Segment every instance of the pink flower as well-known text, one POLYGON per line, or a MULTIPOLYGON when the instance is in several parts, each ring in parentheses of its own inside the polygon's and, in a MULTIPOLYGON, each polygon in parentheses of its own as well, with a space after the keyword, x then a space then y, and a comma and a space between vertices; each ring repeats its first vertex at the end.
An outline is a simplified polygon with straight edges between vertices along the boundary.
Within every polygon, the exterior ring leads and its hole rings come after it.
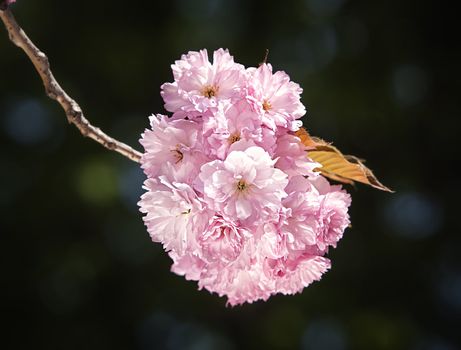
POLYGON ((281 170, 274 168, 275 161, 261 147, 251 147, 244 151, 232 151, 224 161, 218 160, 203 165, 199 176, 204 186, 205 200, 211 208, 232 219, 244 220, 255 223, 259 220, 266 220, 281 208, 281 199, 286 196, 284 189, 288 182, 287 177, 281 170))
POLYGON ((249 240, 242 251, 238 259, 231 264, 219 268, 207 266, 198 279, 200 288, 204 288, 221 296, 227 296, 229 305, 233 306, 245 303, 251 303, 258 300, 267 300, 270 296, 278 293, 289 294, 296 294, 313 282, 319 280, 323 274, 330 268, 330 261, 326 258, 315 255, 298 255, 292 258, 285 257, 273 258, 265 257, 261 250, 255 247, 255 241, 249 240))
POLYGON ((184 56, 172 66, 175 81, 172 83, 166 83, 161 86, 162 90, 161 94, 165 102, 165 108, 169 111, 174 113, 179 112, 181 116, 185 113, 190 116, 203 114, 210 109, 216 108, 219 101, 232 99, 238 96, 242 85, 242 81, 244 73, 244 67, 234 62, 233 58, 227 50, 220 49, 214 52, 213 59, 213 63, 208 62, 208 55, 206 49, 199 52, 190 52, 184 56))
POLYGON ((226 266, 236 260, 240 255, 246 240, 251 237, 251 233, 234 222, 227 220, 219 216, 214 216, 211 220, 209 226, 201 233, 200 233, 198 238, 202 248, 201 258, 209 264, 217 263, 221 267, 226 266))
POLYGON ((301 176, 296 176, 291 179, 287 189, 288 196, 283 201, 283 206, 289 210, 284 223, 280 230, 288 237, 288 245, 290 250, 295 251, 308 251, 316 248, 318 231, 318 214, 320 206, 320 200, 319 193, 310 181, 301 176))
POLYGON ((206 206, 189 185, 178 183, 171 183, 165 176, 161 176, 156 179, 149 179, 145 181, 144 187, 147 191, 141 198, 139 204, 141 212, 145 213, 144 221, 153 241, 162 243, 166 251, 172 251, 182 256, 185 252, 196 252, 200 249, 197 241, 196 232, 202 232, 206 227, 211 213, 208 211, 206 206))
POLYGON ((212 292, 216 292, 221 296, 226 295, 228 299, 228 304, 233 306, 245 303, 251 303, 260 300, 267 300, 272 294, 270 290, 264 288, 264 284, 261 284, 261 279, 262 271, 258 265, 254 265, 250 270, 238 270, 233 278, 228 280, 229 282, 221 284, 216 283, 212 286, 207 288, 212 292))
POLYGON ((321 167, 321 164, 313 161, 307 156, 307 148, 301 143, 299 138, 293 135, 287 133, 279 136, 277 139, 277 143, 274 156, 277 158, 276 167, 282 170, 290 176, 296 176, 300 175, 312 177, 317 177, 320 173, 313 170, 321 167))
POLYGON ((205 248, 205 254, 202 253, 202 259, 197 256, 187 254, 181 257, 170 254, 174 261, 172 269, 174 272, 184 276, 188 279, 197 280, 200 289, 204 288, 221 296, 227 296, 229 305, 235 305, 255 301, 259 299, 267 300, 271 296, 271 291, 266 287, 262 278, 264 275, 262 269, 262 265, 258 260, 255 247, 255 241, 250 232, 245 232, 233 224, 226 223, 222 221, 224 225, 218 224, 218 226, 231 230, 226 233, 231 233, 231 245, 237 249, 228 250, 223 244, 222 238, 227 239, 227 236, 222 236, 214 243, 210 242, 215 248, 219 248, 219 251, 226 250, 224 259, 219 254, 208 256, 212 259, 206 263, 206 255, 212 252, 205 248))
POLYGON ((199 281, 199 288, 204 288, 221 296, 227 296, 228 301, 227 304, 233 306, 247 302, 250 303, 261 299, 266 300, 272 295, 271 291, 264 282, 264 273, 262 269, 262 265, 252 250, 252 244, 247 244, 241 254, 238 260, 232 264, 223 268, 217 268, 205 269, 199 281))
POLYGON ((293 294, 301 292, 302 290, 313 282, 320 280, 321 276, 329 269, 331 265, 329 259, 315 255, 304 255, 294 259, 281 259, 275 260, 267 259, 265 267, 265 272, 268 276, 269 279, 274 281, 274 289, 277 293, 288 294, 293 294))
POLYGON ((290 249, 297 251, 306 251, 322 255, 327 251, 328 246, 336 247, 336 243, 340 240, 345 229, 349 224, 348 208, 351 202, 349 194, 344 191, 340 190, 340 186, 330 186, 327 180, 322 177, 309 180, 299 177, 295 177, 287 187, 288 196, 282 201, 285 207, 290 209, 290 213, 286 220, 286 224, 282 227, 282 231, 290 237, 290 249))
POLYGON ((144 184, 145 192, 139 203, 147 229, 154 242, 160 242, 173 261, 171 271, 190 280, 197 281, 199 288, 227 297, 229 306, 266 299, 277 293, 288 294, 297 293, 321 277, 330 267, 330 260, 324 257, 330 247, 335 247, 349 223, 348 209, 351 197, 338 186, 333 186, 316 170, 321 166, 309 158, 306 148, 293 133, 301 124, 300 118, 306 111, 300 100, 301 88, 283 72, 272 72, 272 67, 267 64, 245 70, 243 66, 236 64, 227 51, 221 49, 214 52, 213 64, 209 62, 206 50, 186 54, 172 66, 175 81, 161 86, 166 109, 174 113, 171 118, 160 115, 150 117, 151 128, 142 134, 141 142, 145 150, 140 163, 148 178, 144 184))
POLYGON ((262 125, 260 116, 252 110, 250 105, 244 99, 234 104, 228 104, 219 109, 213 116, 205 119, 204 124, 205 141, 208 147, 206 147, 212 154, 220 159, 225 159, 230 150, 235 150, 246 149, 250 143, 261 147, 272 154, 276 140, 275 133, 262 125), (240 147, 243 142, 245 142, 245 146, 240 147))
POLYGON ((201 165, 208 161, 208 158, 204 155, 201 138, 201 125, 195 121, 185 120, 170 120, 165 116, 159 115, 150 117, 151 126, 152 130, 146 130, 142 135, 140 142, 144 147, 145 151, 141 160, 142 166, 146 174, 150 177, 165 175, 169 176, 171 180, 189 183, 197 176, 201 165))
POLYGON ((303 91, 298 84, 291 82, 289 76, 284 72, 280 71, 273 73, 271 64, 263 64, 256 68, 250 68, 246 71, 250 73, 248 92, 247 98, 254 103, 254 108, 260 112, 263 116, 263 123, 274 130, 278 127, 283 127, 293 131, 298 130, 302 123, 296 120, 305 115, 305 107, 300 101, 300 95, 303 91))
POLYGON ((173 264, 170 270, 178 275, 184 276, 188 280, 192 280, 197 281, 201 279, 203 274, 203 271, 207 269, 207 263, 201 259, 196 255, 187 252, 185 253, 179 254, 174 251, 170 251, 169 254, 170 258, 173 260, 173 264))
POLYGON ((337 242, 341 239, 344 231, 350 224, 348 209, 351 203, 351 199, 349 194, 342 190, 340 186, 330 186, 327 180, 322 177, 314 182, 319 189, 320 197, 320 206, 317 218, 318 218, 319 226, 317 236, 317 245, 321 251, 325 251, 328 246, 336 247, 337 242))
POLYGON ((320 256, 317 249, 313 249, 309 246, 299 250, 292 250, 293 237, 296 241, 298 237, 286 233, 283 229, 286 219, 282 214, 282 224, 265 224, 260 232, 260 241, 257 249, 259 258, 262 263, 263 278, 261 276, 261 283, 273 294, 277 293, 292 294, 297 293, 314 281, 319 280, 321 276, 330 266, 329 260, 320 256))

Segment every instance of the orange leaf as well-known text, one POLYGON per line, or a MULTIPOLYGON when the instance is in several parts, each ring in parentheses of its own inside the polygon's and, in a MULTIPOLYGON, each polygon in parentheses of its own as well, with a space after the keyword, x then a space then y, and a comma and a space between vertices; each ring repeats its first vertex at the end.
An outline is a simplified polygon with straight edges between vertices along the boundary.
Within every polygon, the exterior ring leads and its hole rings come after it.
POLYGON ((364 165, 362 160, 353 156, 344 155, 335 147, 321 139, 315 137, 311 137, 305 129, 302 128, 295 134, 300 138, 302 143, 308 148, 308 157, 322 165, 322 167, 318 169, 324 176, 336 181, 353 185, 354 181, 363 183, 383 191, 394 192, 382 184, 375 176, 371 170, 364 165))

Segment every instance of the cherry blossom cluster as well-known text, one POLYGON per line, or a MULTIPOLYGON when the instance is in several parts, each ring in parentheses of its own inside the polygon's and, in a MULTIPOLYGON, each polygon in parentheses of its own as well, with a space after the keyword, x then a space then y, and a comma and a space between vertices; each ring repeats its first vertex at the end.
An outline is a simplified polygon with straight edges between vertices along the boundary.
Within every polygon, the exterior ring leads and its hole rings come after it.
POLYGON ((305 114, 305 108, 300 100, 301 88, 282 71, 273 72, 271 65, 264 63, 257 68, 247 68, 235 62, 227 50, 216 50, 210 63, 206 50, 185 54, 172 67, 175 82, 163 84, 161 93, 167 110, 172 113, 171 117, 156 115, 150 117, 151 128, 144 132, 140 141, 145 150, 142 159, 142 167, 147 177, 144 185, 145 191, 139 203, 149 234, 154 242, 160 242, 173 261, 172 271, 190 280, 198 281, 198 286, 228 298, 228 304, 233 305, 267 299, 276 293, 295 294, 323 275, 330 268, 330 260, 325 257, 329 247, 335 247, 349 223, 348 209, 351 197, 338 186, 333 186, 315 170, 322 166, 308 158, 308 151, 295 134, 302 124, 299 119, 305 114))

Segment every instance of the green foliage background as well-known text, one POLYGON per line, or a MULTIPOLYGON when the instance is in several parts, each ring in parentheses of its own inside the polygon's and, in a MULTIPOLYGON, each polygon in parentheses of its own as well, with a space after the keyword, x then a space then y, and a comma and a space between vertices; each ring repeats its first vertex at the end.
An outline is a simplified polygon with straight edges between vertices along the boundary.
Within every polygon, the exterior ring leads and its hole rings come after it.
POLYGON ((111 135, 139 149, 138 138, 148 123, 147 115, 164 112, 159 92, 161 83, 172 80, 170 64, 188 50, 228 48, 240 64, 256 65, 263 59, 266 48, 270 49, 269 60, 276 70, 284 70, 304 88, 303 101, 309 112, 303 121, 312 134, 334 142, 343 152, 368 159, 368 165, 384 183, 398 192, 392 195, 361 186, 349 189, 353 196, 352 225, 337 248, 329 253, 334 266, 322 279, 297 296, 276 296, 265 302, 226 309, 224 299, 197 289, 197 285, 169 272, 170 260, 158 244, 151 243, 136 205, 144 178, 137 165, 81 136, 73 126, 69 126, 59 105, 45 97, 42 85, 25 55, 8 41, 5 29, 0 28, 0 238, 2 349, 258 349, 456 349, 461 345, 459 330, 461 318, 461 279, 458 176, 451 166, 459 158, 460 56, 454 11, 445 4, 428 1, 301 0, 291 1, 198 0, 81 2, 64 0, 34 1, 19 0, 12 8, 22 27, 49 56, 55 76, 82 107, 88 119, 111 135))

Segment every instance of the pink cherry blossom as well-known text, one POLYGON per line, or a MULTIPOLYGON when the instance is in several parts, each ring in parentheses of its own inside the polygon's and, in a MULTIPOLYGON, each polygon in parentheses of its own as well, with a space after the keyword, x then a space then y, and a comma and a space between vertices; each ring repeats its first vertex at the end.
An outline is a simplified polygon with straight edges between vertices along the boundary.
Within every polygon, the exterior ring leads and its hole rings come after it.
POLYGON ((159 115, 150 117, 150 128, 143 133, 140 141, 145 151, 140 162, 147 178, 144 184, 145 192, 139 203, 146 227, 153 241, 161 243, 173 262, 171 270, 175 273, 198 283, 198 287, 227 298, 227 304, 232 306, 267 299, 277 293, 294 294, 316 281, 330 268, 331 262, 326 256, 330 247, 336 247, 349 223, 348 208, 351 202, 350 196, 339 186, 332 186, 317 170, 322 166, 310 159, 306 148, 294 133, 302 123, 299 119, 306 113, 300 100, 301 88, 283 72, 273 72, 271 64, 263 64, 258 68, 246 68, 234 62, 227 50, 220 49, 214 52, 212 64, 208 59, 207 51, 190 52, 172 65, 174 82, 161 85, 166 109, 174 114, 170 117, 159 115))
POLYGON ((208 161, 208 158, 204 155, 201 138, 201 125, 195 121, 185 120, 175 120, 171 121, 165 116, 159 115, 150 117, 151 126, 152 130, 146 130, 142 135, 140 142, 144 147, 146 151, 143 155, 142 162, 142 167, 147 175, 151 177, 162 175, 172 176, 172 180, 186 182, 190 183, 198 174, 201 165, 208 161))
POLYGON ((300 175, 312 177, 317 177, 319 173, 313 170, 320 168, 320 164, 311 160, 307 155, 307 148, 301 143, 299 138, 293 135, 287 133, 278 137, 274 156, 277 158, 276 167, 282 170, 291 177, 300 175))
POLYGON ((281 204, 281 199, 286 196, 284 189, 288 182, 286 174, 273 166, 275 162, 261 147, 251 147, 244 151, 232 151, 224 161, 218 160, 203 165, 199 177, 204 185, 205 200, 211 208, 230 218, 250 221, 267 220, 273 214, 277 212, 281 204))
POLYGON ((168 253, 173 262, 170 270, 178 275, 184 276, 188 280, 199 281, 203 278, 203 274, 207 269, 207 263, 200 258, 196 255, 188 252, 184 252, 180 254, 173 250, 168 253))
POLYGON ((205 118, 204 125, 204 134, 205 138, 204 142, 208 145, 207 149, 220 159, 224 159, 230 150, 246 149, 248 146, 239 147, 243 142, 261 147, 268 152, 272 153, 275 146, 276 138, 273 131, 262 125, 261 118, 251 107, 246 100, 242 100, 233 104, 228 104, 219 109, 212 118, 205 118))
POLYGON ((330 186, 327 180, 322 177, 308 180, 302 177, 297 177, 287 187, 288 196, 284 199, 283 203, 285 207, 290 209, 290 215, 287 217, 286 222, 282 229, 287 235, 292 236, 290 247, 291 250, 317 251, 317 254, 326 253, 328 246, 336 247, 336 243, 340 240, 345 229, 350 223, 348 212, 348 208, 351 202, 349 194, 339 188, 339 186, 330 186))
POLYGON ((340 186, 330 186, 327 180, 322 177, 315 181, 316 186, 320 188, 320 206, 318 214, 319 227, 317 237, 317 245, 321 251, 325 251, 328 246, 336 247, 337 242, 341 239, 344 231, 350 224, 348 209, 351 203, 351 199, 349 194, 342 190, 340 186))
POLYGON ((258 300, 267 300, 271 295, 271 290, 267 289, 264 284, 261 283, 261 277, 263 276, 263 272, 259 264, 248 264, 246 268, 233 269, 229 268, 223 269, 219 271, 207 271, 204 277, 199 282, 199 287, 204 288, 221 296, 226 296, 228 300, 228 304, 233 306, 245 303, 251 303, 258 300))
POLYGON ((288 217, 286 219, 286 224, 282 227, 282 231, 289 237, 289 248, 293 251, 301 251, 308 250, 312 247, 316 246, 317 242, 317 237, 319 230, 319 225, 317 216, 320 205, 320 200, 317 191, 311 189, 307 192, 301 191, 296 191, 291 193, 285 198, 283 203, 285 207, 290 209, 288 217))
POLYGON ((186 252, 197 252, 199 248, 197 240, 196 233, 203 231, 206 227, 211 214, 203 202, 189 185, 178 183, 171 183, 165 176, 161 176, 155 179, 147 179, 143 187, 148 191, 141 198, 139 203, 141 212, 145 213, 144 221, 153 241, 156 242, 161 242, 167 251, 173 251, 180 255, 186 252))
POLYGON ((202 114, 209 110, 217 107, 220 101, 232 99, 238 96, 242 83, 242 78, 244 74, 244 67, 234 62, 233 58, 227 50, 220 49, 214 52, 213 59, 213 63, 209 63, 207 50, 202 50, 199 52, 190 52, 174 64, 172 68, 175 81, 172 83, 166 83, 162 85, 162 90, 161 94, 165 102, 165 108, 169 111, 174 113, 179 112, 186 112, 189 116, 202 114))
POLYGON ((331 265, 329 259, 315 255, 309 255, 305 256, 301 256, 296 259, 283 260, 281 259, 275 260, 267 260, 266 271, 269 274, 269 278, 273 280, 275 285, 274 289, 277 293, 288 294, 293 294, 301 292, 305 287, 309 286, 312 282, 320 280, 321 276, 329 269, 331 265))
POLYGON ((296 120, 305 115, 305 107, 300 101, 300 94, 303 92, 299 85, 291 81, 288 75, 284 72, 280 71, 273 73, 271 65, 263 63, 257 68, 250 68, 247 70, 250 75, 249 81, 248 94, 247 98, 254 103, 254 108, 262 114, 264 124, 275 130, 278 127, 283 127, 293 131, 298 130, 302 123, 296 120))
POLYGON ((217 263, 221 267, 227 266, 239 257, 245 243, 248 238, 251 237, 251 233, 234 222, 225 219, 219 216, 215 216, 211 219, 207 228, 199 235, 198 239, 200 242, 202 249, 201 257, 209 264, 213 264, 217 263))

